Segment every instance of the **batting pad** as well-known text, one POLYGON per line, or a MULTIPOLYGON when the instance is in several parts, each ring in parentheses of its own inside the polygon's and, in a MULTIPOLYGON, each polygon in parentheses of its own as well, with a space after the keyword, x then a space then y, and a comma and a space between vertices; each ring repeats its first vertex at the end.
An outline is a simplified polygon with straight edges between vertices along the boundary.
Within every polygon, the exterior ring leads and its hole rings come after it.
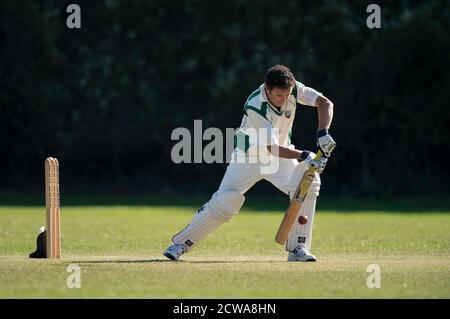
POLYGON ((175 244, 185 244, 189 249, 212 232, 222 224, 230 220, 233 216, 237 214, 245 201, 245 197, 240 193, 232 191, 226 191, 228 192, 216 193, 214 194, 210 201, 201 207, 188 226, 172 238, 172 242, 175 244))
POLYGON ((315 212, 316 205, 316 201, 317 197, 313 194, 308 194, 305 199, 301 208, 296 217, 295 222, 288 236, 286 244, 286 250, 290 251, 294 250, 297 246, 301 245, 305 245, 306 248, 311 249, 312 231, 315 212), (306 224, 302 225, 298 222, 299 215, 303 215, 307 216, 308 220, 306 224))
MULTIPOLYGON (((319 196, 320 187, 321 183, 319 174, 315 172, 315 176, 313 181, 302 205, 296 217, 295 222, 288 236, 286 244, 286 250, 291 251, 300 245, 304 245, 309 251, 311 248, 313 223, 315 214, 317 197, 319 196), (306 224, 302 225, 298 222, 299 215, 303 215, 307 216, 308 220, 306 224)), ((299 163, 291 178, 289 187, 290 189, 291 199, 298 185, 300 177, 302 176, 306 167, 301 167, 299 163)))

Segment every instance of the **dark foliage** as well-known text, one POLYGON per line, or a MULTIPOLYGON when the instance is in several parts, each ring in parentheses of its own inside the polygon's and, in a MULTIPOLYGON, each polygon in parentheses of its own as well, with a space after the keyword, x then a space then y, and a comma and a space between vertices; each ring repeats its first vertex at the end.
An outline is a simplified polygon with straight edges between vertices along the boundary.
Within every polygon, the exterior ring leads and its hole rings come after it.
MULTIPOLYGON (((226 164, 173 164, 170 157, 172 145, 171 131, 178 126, 193 128, 193 119, 202 119, 204 127, 239 127, 242 107, 247 97, 262 81, 267 68, 277 63, 288 65, 298 80, 324 93, 335 103, 335 117, 331 132, 339 144, 324 177, 324 191, 333 193, 385 195, 448 192, 449 172, 445 157, 448 151, 450 84, 450 15, 447 1, 391 1, 381 4, 383 28, 370 30, 366 25, 366 6, 371 2, 353 1, 252 1, 248 0, 206 1, 154 1, 130 0, 78 1, 82 11, 82 29, 66 29, 66 6, 73 1, 4 0, 0 4, 0 170, 1 189, 26 191, 43 186, 43 162, 48 155, 60 159, 63 186, 72 191, 106 190, 168 192, 213 191, 217 187, 226 164)), ((298 113, 292 139, 297 148, 315 149, 316 112, 311 108, 302 108, 298 113)))

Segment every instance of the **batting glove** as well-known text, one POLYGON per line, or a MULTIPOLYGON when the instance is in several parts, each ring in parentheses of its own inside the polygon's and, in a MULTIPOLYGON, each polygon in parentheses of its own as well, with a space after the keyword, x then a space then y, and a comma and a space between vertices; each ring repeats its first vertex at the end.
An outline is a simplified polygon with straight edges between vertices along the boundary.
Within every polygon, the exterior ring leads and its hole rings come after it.
POLYGON ((322 156, 321 158, 317 159, 312 159, 307 161, 308 165, 313 168, 320 174, 322 173, 325 168, 328 158, 322 156))
POLYGON ((299 158, 297 159, 300 161, 308 160, 312 160, 314 156, 314 153, 311 152, 307 150, 303 150, 299 158))
POLYGON ((336 143, 328 132, 328 129, 324 128, 324 129, 319 130, 317 134, 317 145, 320 149, 325 157, 329 157, 336 146, 336 143))
POLYGON ((328 159, 327 158, 322 156, 320 159, 314 159, 315 155, 314 153, 307 150, 303 150, 298 160, 301 161, 306 161, 310 167, 314 168, 317 172, 322 173, 326 165, 328 159))

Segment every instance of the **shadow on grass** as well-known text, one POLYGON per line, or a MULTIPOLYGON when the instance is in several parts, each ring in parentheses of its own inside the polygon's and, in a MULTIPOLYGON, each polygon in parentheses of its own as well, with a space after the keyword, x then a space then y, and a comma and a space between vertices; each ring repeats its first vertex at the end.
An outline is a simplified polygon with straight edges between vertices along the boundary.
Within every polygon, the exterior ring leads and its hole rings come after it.
POLYGON ((104 264, 115 263, 121 264, 123 263, 127 264, 138 263, 161 263, 172 262, 171 260, 165 259, 167 260, 161 259, 139 259, 137 260, 93 260, 85 261, 87 260, 82 261, 72 260, 69 262, 82 265, 83 264, 87 265, 88 264, 101 264, 106 263, 104 264))
MULTIPOLYGON (((317 203, 317 207, 318 211, 353 212, 372 211, 391 212, 433 212, 450 213, 450 197, 443 196, 437 197, 381 198, 337 197, 319 196, 317 203)), ((72 206, 126 206, 135 207, 140 206, 159 207, 163 206, 168 207, 188 207, 195 210, 209 200, 209 195, 201 196, 170 196, 166 195, 162 196, 148 195, 119 195, 115 194, 107 195, 83 195, 61 194, 61 206, 69 207, 72 206)), ((265 212, 270 211, 284 212, 289 203, 287 196, 278 192, 269 198, 250 194, 246 194, 246 201, 242 210, 249 210, 265 212)), ((0 206, 41 207, 45 207, 45 199, 42 195, 10 194, 0 194, 0 206)))
POLYGON ((223 264, 246 263, 274 263, 285 262, 278 260, 204 260, 206 261, 198 260, 193 261, 191 260, 183 260, 173 261, 166 259, 139 259, 137 260, 99 260, 85 261, 87 260, 81 261, 71 260, 70 263, 75 263, 80 265, 99 264, 122 264, 145 263, 162 263, 185 264, 223 264))

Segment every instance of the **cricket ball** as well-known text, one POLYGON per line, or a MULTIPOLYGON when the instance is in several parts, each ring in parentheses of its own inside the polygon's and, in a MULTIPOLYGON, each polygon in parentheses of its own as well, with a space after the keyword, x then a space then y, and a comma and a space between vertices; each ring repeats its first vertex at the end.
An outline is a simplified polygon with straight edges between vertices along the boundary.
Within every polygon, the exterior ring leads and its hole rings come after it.
POLYGON ((301 215, 300 217, 299 215, 298 222, 303 225, 307 223, 308 221, 308 217, 304 215, 301 215))

